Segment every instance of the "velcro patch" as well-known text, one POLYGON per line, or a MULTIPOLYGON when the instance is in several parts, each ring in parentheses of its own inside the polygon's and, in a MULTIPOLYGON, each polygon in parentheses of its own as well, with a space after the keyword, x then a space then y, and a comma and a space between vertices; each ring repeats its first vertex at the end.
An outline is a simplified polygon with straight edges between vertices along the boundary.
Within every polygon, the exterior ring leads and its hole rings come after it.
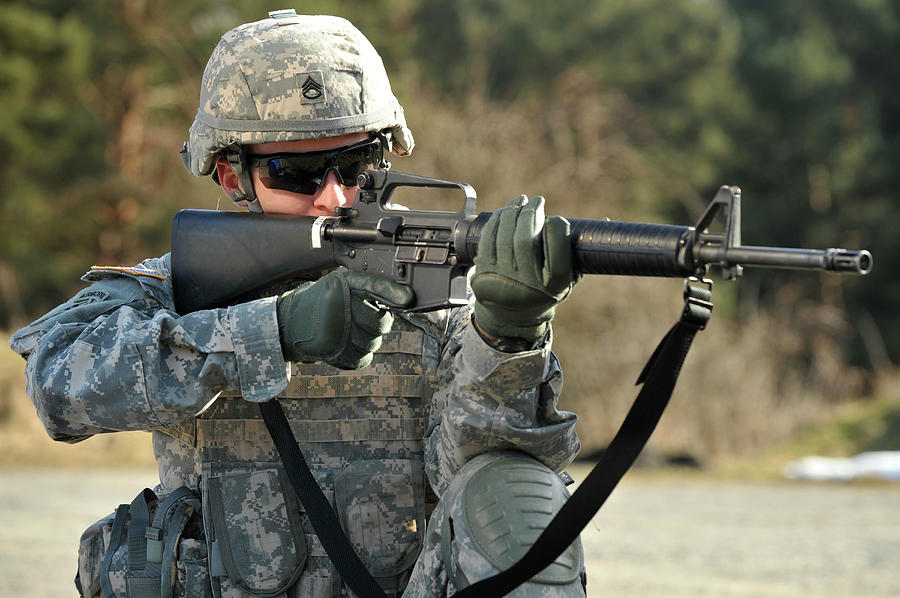
POLYGON ((80 305, 94 303, 106 300, 110 295, 108 292, 94 289, 87 289, 74 297, 71 302, 74 305, 80 305))
POLYGON ((137 267, 111 266, 104 266, 94 265, 90 268, 93 270, 108 271, 116 271, 139 276, 145 276, 163 280, 165 277, 159 272, 155 270, 145 268, 137 267))
POLYGON ((327 101, 324 78, 323 74, 321 70, 314 70, 298 74, 296 78, 297 85, 301 93, 301 104, 307 104, 322 103, 327 101))

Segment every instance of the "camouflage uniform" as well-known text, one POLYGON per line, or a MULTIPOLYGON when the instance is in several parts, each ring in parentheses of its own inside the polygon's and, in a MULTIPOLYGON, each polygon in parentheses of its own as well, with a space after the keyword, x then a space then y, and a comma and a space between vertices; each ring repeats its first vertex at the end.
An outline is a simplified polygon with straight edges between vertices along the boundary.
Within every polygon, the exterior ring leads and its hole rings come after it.
MULTIPOLYGON (((473 487, 514 470, 540 487, 538 524, 566 498, 558 475, 579 451, 574 414, 556 410, 563 375, 547 341, 535 350, 508 354, 487 346, 470 322, 470 308, 397 316, 369 366, 347 372, 323 363, 285 363, 280 342, 274 296, 223 308, 178 315, 174 310, 169 255, 129 268, 94 268, 83 277, 93 285, 11 337, 10 346, 27 359, 27 390, 51 438, 74 443, 103 432, 150 429, 161 482, 155 496, 148 491, 85 531, 79 552, 79 583, 85 596, 112 592, 119 596, 329 597, 347 594, 291 488, 255 403, 278 397, 315 477, 364 563, 390 595, 442 596, 505 566, 466 515, 470 506, 480 504, 489 515, 493 510, 473 487)), ((199 113, 182 156, 193 174, 210 174, 218 151, 241 144, 313 138, 359 131, 387 131, 395 154, 410 152, 413 141, 374 50, 354 27, 340 18, 290 16, 273 25, 270 20, 244 25, 224 35, 206 69, 199 113), (308 28, 302 39, 326 39, 327 50, 297 55, 289 28, 308 28), (258 120, 248 121, 238 113, 250 103, 258 120), (226 75, 236 62, 249 77, 226 75), (245 51, 268 34, 260 52, 245 51), (323 82, 324 103, 316 86, 323 82)), ((582 596, 580 542, 514 596, 582 596)), ((516 555, 534 539, 530 535, 507 553, 516 555)), ((496 535, 517 536, 515 525, 496 535)))
MULTIPOLYGON (((94 434, 122 430, 151 430, 161 481, 160 496, 185 484, 201 493, 208 544, 216 542, 212 581, 224 596, 271 595, 288 583, 288 596, 330 596, 340 590, 333 568, 297 504, 284 505, 285 485, 279 459, 253 404, 278 395, 314 474, 337 509, 358 551, 388 591, 402 591, 418 553, 424 549, 413 596, 440 595, 446 585, 436 529, 425 542, 424 523, 436 503, 431 488, 440 496, 466 462, 482 452, 513 449, 533 455, 555 471, 561 471, 578 453, 574 414, 556 411, 563 376, 549 347, 517 354, 500 353, 484 343, 469 322, 469 308, 399 317, 369 367, 347 372, 322 364, 286 364, 282 358, 272 298, 180 316, 174 312, 167 256, 144 261, 138 268, 91 270, 84 278, 95 283, 12 337, 9 345, 27 359, 28 392, 51 438, 75 443, 94 434), (226 543, 234 554, 225 557, 226 570, 217 570, 226 543)), ((206 551, 195 538, 183 538, 178 566, 186 588, 204 585, 206 551)), ((83 579, 100 572, 82 564, 83 579)), ((89 537, 81 551, 99 551, 89 537)))

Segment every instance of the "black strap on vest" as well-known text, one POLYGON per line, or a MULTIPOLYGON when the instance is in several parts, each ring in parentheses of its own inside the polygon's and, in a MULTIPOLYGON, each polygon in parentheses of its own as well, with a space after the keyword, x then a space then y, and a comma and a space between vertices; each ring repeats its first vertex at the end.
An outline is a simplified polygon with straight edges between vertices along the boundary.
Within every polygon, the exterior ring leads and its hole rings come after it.
MULTIPOLYGON (((712 281, 692 278, 685 281, 684 306, 680 319, 663 338, 638 377, 637 384, 643 386, 619 430, 599 462, 544 530, 526 554, 507 570, 461 589, 454 595, 458 598, 477 598, 485 596, 504 596, 551 564, 577 537, 601 507, 636 459, 655 429, 668 403, 694 336, 707 325, 713 305, 710 301, 712 281)), ((351 546, 326 498, 315 481, 295 440, 283 411, 277 399, 259 404, 264 419, 296 492, 306 509, 316 533, 347 586, 361 598, 387 598, 351 546)))
POLYGON ((321 489, 315 480, 293 434, 283 410, 277 398, 258 405, 269 432, 285 467, 289 480, 306 512, 320 542, 348 588, 361 598, 388 598, 360 559, 340 525, 339 520, 321 489))

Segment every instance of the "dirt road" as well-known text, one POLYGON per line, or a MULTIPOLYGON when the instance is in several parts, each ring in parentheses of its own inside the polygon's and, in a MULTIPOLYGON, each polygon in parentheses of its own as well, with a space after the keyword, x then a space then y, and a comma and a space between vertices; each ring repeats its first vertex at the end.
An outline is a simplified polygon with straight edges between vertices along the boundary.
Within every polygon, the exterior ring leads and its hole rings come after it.
MULTIPOLYGON (((799 598, 819 597, 900 598, 900 486, 741 484, 691 479, 646 479, 640 476, 624 481, 584 535, 591 596, 680 598, 690 596, 799 598)), ((155 484, 155 471, 0 470, 0 595, 21 598, 74 596, 75 546, 83 528, 121 503, 130 501, 141 488, 155 484)))

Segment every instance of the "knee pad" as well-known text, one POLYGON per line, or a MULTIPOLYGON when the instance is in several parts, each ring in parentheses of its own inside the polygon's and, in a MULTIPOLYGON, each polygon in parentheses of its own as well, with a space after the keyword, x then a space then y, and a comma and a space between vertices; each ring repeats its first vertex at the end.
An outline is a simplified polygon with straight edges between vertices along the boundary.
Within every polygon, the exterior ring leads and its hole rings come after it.
MULTIPOLYGON (((468 463, 454 478, 444 497, 448 501, 442 537, 443 560, 450 577, 458 589, 509 568, 525 554, 568 498, 569 494, 559 476, 536 459, 520 453, 503 452, 480 455, 468 463)), ((511 596, 584 596, 584 590, 581 579, 585 563, 580 539, 572 543, 556 560, 514 591, 511 596)))

